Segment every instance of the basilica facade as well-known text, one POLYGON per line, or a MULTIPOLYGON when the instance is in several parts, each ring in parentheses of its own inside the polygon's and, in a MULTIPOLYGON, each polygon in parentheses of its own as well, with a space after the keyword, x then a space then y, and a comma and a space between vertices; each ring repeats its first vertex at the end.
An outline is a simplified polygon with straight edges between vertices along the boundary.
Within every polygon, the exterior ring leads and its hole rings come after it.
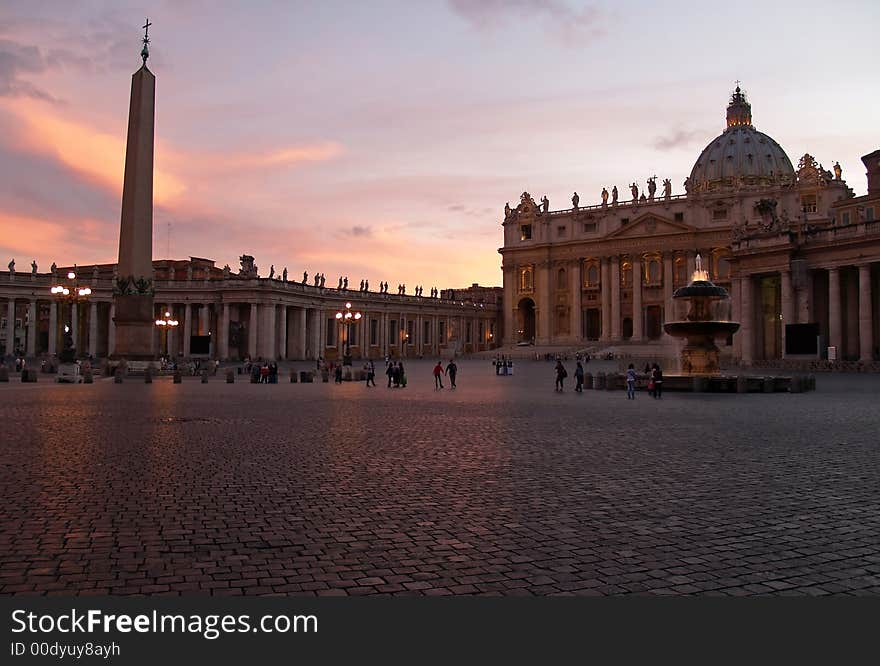
POLYGON ((727 289, 731 297, 720 318, 741 322, 741 331, 723 342, 726 356, 745 365, 788 358, 829 358, 869 363, 877 359, 880 333, 880 150, 863 157, 868 177, 868 195, 854 198, 837 164, 829 171, 807 153, 794 165, 780 145, 753 125, 750 102, 737 86, 726 108, 726 127, 698 156, 681 195, 674 195, 668 178, 658 192, 656 178, 648 179, 646 192, 633 182, 624 198, 616 187, 602 192, 600 204, 582 206, 576 193, 569 209, 551 211, 546 197, 538 203, 525 191, 516 207, 505 206, 502 255, 504 344, 531 344, 596 350, 629 348, 633 356, 678 357, 677 344, 663 332, 663 324, 686 316, 673 293, 690 282, 698 256, 713 281, 727 289))

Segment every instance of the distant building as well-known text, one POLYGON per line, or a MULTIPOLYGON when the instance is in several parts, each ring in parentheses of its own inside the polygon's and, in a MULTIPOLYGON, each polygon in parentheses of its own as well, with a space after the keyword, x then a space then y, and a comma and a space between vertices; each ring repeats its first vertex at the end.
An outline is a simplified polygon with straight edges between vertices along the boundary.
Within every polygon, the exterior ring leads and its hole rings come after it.
POLYGON ((689 283, 698 253, 711 278, 731 293, 729 318, 743 324, 724 349, 729 357, 747 364, 824 354, 830 346, 840 359, 869 362, 877 358, 880 264, 880 150, 862 158, 868 170, 868 195, 854 198, 836 163, 832 173, 806 153, 795 168, 780 145, 752 125, 751 106, 738 86, 727 106, 727 128, 700 153, 685 184, 685 193, 673 195, 669 179, 658 186, 656 178, 603 192, 602 203, 580 207, 576 194, 571 209, 549 211, 524 191, 516 208, 506 207, 502 248, 504 344, 533 341, 537 344, 586 348, 628 348, 633 355, 678 356, 676 344, 663 331, 663 323, 683 317, 673 296, 674 290, 689 283))

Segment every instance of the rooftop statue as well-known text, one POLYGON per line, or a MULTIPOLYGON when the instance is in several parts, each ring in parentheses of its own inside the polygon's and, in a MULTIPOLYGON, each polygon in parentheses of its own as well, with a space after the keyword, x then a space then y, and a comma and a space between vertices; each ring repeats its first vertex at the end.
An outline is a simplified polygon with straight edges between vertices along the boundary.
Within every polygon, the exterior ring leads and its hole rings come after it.
POLYGON ((618 203, 618 198, 619 196, 618 189, 615 184, 612 189, 612 204, 615 205, 618 203))
POLYGON ((549 212, 549 200, 546 195, 542 198, 542 212, 546 214, 547 213, 549 212))
POLYGON ((32 272, 31 270, 32 275, 36 275, 37 273, 38 268, 37 264, 35 260, 33 260, 31 266, 32 272))
POLYGON ((669 199, 671 196, 671 188, 672 190, 671 180, 667 178, 663 182, 664 190, 663 195, 665 199, 669 199))
POLYGON ((632 197, 633 202, 636 202, 638 200, 639 192, 637 184, 635 182, 630 185, 632 197))
POLYGON ((842 169, 838 161, 833 166, 834 176, 835 174, 835 180, 841 181, 842 177, 842 169))
POLYGON ((57 274, 57 266, 55 262, 53 262, 50 269, 53 277, 57 274))
POLYGON ((287 283, 288 273, 287 267, 284 267, 282 274, 282 281, 287 283))
POLYGON ((15 262, 14 257, 8 264, 8 269, 10 274, 14 276, 15 270, 15 262))
POLYGON ((657 189, 656 182, 656 175, 647 180, 648 190, 648 199, 653 200, 657 189))
POLYGON ((270 272, 268 277, 270 280, 274 278, 275 273, 274 264, 270 265, 270 272))
POLYGON ((609 194, 607 189, 603 187, 601 194, 602 204, 602 205, 606 205, 608 200, 609 194))
POLYGON ((572 202, 572 208, 577 209, 579 205, 579 196, 575 190, 571 200, 572 202))

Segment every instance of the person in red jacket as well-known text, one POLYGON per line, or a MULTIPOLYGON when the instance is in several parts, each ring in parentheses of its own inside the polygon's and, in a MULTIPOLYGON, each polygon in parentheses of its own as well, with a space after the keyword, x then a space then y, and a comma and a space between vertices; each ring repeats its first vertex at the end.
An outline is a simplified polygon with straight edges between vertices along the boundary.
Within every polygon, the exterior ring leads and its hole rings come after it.
POLYGON ((443 389, 442 379, 443 371, 442 363, 439 360, 433 369, 433 374, 435 381, 435 390, 439 389, 443 389))

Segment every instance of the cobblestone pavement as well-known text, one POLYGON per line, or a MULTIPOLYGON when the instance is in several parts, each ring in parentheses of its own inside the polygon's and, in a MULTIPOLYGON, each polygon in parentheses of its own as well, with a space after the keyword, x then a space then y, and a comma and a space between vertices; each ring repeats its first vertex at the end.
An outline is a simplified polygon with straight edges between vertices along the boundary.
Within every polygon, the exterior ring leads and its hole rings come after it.
POLYGON ((552 363, 521 362, 514 377, 495 377, 488 362, 461 362, 458 390, 433 391, 430 361, 409 364, 410 385, 404 389, 368 388, 359 383, 258 385, 187 380, 183 384, 99 381, 92 385, 0 384, 0 491, 0 594, 426 595, 793 594, 880 594, 880 498, 879 377, 820 375, 817 393, 726 395, 669 394, 659 401, 642 394, 632 403, 620 392, 553 393, 552 363))

